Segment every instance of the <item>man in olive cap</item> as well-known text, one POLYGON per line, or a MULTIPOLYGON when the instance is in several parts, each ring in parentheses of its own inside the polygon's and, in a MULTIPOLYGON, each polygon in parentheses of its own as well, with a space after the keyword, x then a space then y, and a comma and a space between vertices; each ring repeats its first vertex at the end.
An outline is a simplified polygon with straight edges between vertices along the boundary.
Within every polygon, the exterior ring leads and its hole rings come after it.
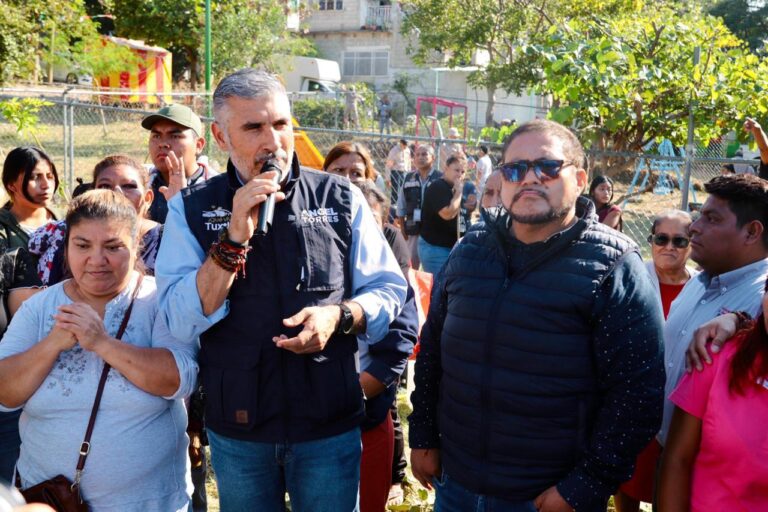
POLYGON ((142 127, 150 131, 149 152, 153 167, 150 173, 150 185, 156 195, 148 213, 151 219, 164 224, 167 213, 167 200, 181 189, 207 179, 214 174, 200 157, 205 144, 202 121, 189 107, 178 104, 172 104, 163 107, 156 112, 145 117, 142 121, 142 127))

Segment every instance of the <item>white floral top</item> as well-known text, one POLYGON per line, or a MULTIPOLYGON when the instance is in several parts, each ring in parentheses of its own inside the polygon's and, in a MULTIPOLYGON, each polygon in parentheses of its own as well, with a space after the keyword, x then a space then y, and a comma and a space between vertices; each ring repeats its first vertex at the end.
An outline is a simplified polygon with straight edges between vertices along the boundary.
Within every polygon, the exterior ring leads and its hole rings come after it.
MULTIPOLYGON (((173 354, 181 377, 180 387, 173 396, 159 397, 140 390, 113 368, 109 374, 91 441, 91 449, 82 478, 82 494, 94 512, 162 512, 187 510, 192 490, 187 452, 188 440, 185 432, 187 420, 183 399, 193 391, 197 374, 197 342, 178 340, 169 331, 163 314, 158 314, 158 301, 154 278, 145 276, 122 341, 138 346, 167 348, 173 354)), ((24 488, 60 474, 72 479, 104 362, 100 357, 77 346, 60 354, 49 374, 23 407, 19 424, 22 446, 17 468, 24 488)), ((13 318, 0 344, 0 359, 28 350, 51 331, 58 306, 72 302, 60 283, 40 292, 26 301, 13 318)), ((131 284, 106 306, 104 322, 107 331, 115 336, 139 276, 135 273, 131 284)))

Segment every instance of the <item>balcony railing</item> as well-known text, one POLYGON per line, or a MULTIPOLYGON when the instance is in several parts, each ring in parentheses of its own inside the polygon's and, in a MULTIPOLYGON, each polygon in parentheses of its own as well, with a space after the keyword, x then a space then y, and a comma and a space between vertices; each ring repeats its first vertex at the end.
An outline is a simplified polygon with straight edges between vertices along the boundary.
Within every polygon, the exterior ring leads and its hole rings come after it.
POLYGON ((367 15, 365 24, 365 28, 369 30, 378 30, 387 31, 391 30, 392 25, 391 14, 391 6, 368 6, 367 15))

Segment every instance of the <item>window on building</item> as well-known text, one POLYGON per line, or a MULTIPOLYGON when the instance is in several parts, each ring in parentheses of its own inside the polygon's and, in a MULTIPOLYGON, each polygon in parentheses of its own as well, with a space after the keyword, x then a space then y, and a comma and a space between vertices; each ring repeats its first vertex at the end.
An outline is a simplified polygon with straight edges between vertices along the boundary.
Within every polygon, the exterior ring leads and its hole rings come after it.
POLYGON ((344 53, 343 64, 343 74, 346 76, 388 76, 388 69, 389 51, 352 51, 344 53))
POLYGON ((334 10, 343 10, 343 0, 318 0, 318 4, 319 10, 323 10, 327 11, 334 10))

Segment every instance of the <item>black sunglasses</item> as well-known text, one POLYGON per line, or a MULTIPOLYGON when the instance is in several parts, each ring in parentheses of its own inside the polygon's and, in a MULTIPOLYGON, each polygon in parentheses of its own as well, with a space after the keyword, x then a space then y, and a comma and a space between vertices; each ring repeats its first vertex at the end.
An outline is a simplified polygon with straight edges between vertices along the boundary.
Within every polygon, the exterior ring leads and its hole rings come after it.
POLYGON ((558 178, 562 167, 573 164, 562 160, 546 159, 533 160, 535 161, 523 160, 518 160, 501 164, 498 169, 506 180, 514 183, 521 182, 531 168, 538 180, 545 181, 558 178))
POLYGON ((671 241, 674 248, 683 249, 687 247, 690 243, 690 239, 686 237, 680 236, 671 237, 665 234, 656 234, 648 236, 648 242, 660 247, 665 247, 671 241))

